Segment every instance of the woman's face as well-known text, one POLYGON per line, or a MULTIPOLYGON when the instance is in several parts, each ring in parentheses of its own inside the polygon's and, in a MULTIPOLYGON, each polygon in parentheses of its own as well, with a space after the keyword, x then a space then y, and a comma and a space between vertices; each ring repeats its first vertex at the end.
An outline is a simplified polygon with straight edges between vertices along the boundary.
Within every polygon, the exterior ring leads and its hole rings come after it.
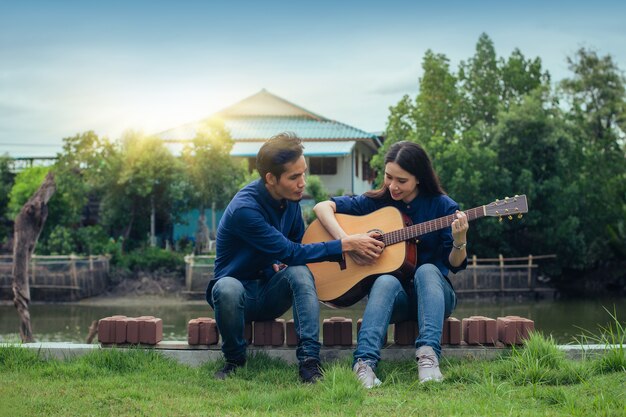
POLYGON ((406 203, 410 202, 418 195, 418 186, 419 182, 416 177, 403 169, 396 162, 390 162, 385 165, 385 177, 384 182, 390 190, 391 196, 394 200, 399 201, 401 200, 406 203))

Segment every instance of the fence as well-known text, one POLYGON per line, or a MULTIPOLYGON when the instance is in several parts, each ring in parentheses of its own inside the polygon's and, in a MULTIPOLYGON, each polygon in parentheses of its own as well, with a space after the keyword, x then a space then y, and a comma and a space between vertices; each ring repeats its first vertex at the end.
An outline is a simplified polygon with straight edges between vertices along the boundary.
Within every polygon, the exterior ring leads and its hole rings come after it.
POLYGON ((186 266, 185 271, 185 289, 182 293, 189 297, 204 297, 205 292, 209 281, 213 278, 215 255, 189 255, 185 257, 186 266))
MULTIPOLYGON (((69 256, 32 256, 29 268, 29 284, 32 301, 72 301, 100 294, 106 290, 109 271, 109 256, 94 256, 82 257, 71 255, 69 256)), ((12 285, 13 281, 12 271, 13 265, 12 256, 0 256, 0 299, 13 299, 12 285)))
POLYGON ((484 258, 480 259, 475 256, 472 257, 466 269, 456 274, 451 274, 450 278, 457 294, 468 294, 481 295, 485 294, 502 295, 529 293, 554 292, 554 289, 539 281, 537 260, 554 259, 557 255, 547 255, 505 258, 501 255, 497 258, 484 258))
MULTIPOLYGON (((450 278, 457 294, 490 295, 500 295, 530 293, 553 292, 554 290, 538 280, 538 269, 537 260, 552 259, 557 255, 547 255, 507 258, 501 255, 497 258, 482 258, 472 257, 466 269, 456 274, 451 274, 450 278)), ((190 255, 185 257, 186 267, 186 288, 184 293, 189 296, 204 296, 208 282, 213 277, 214 263, 215 256, 198 256, 190 255)))

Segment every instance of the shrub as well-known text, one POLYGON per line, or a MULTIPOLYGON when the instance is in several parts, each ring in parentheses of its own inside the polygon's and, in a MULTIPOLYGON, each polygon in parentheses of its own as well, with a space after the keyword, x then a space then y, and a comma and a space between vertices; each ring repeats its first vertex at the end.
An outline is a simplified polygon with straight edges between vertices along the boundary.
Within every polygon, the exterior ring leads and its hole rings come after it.
POLYGON ((184 273, 184 255, 180 253, 175 252, 154 247, 148 247, 135 250, 126 254, 120 256, 120 260, 117 265, 127 268, 132 271, 148 271, 153 272, 158 271, 184 273))

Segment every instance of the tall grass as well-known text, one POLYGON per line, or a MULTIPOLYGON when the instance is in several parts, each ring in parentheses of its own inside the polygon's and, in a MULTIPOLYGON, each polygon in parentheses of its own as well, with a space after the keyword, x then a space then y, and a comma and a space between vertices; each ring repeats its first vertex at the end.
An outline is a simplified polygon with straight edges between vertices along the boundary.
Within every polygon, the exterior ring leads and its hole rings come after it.
POLYGON ((583 348, 587 345, 595 344, 605 346, 604 353, 594 361, 594 366, 595 370, 602 373, 613 372, 626 372, 626 350, 623 348, 626 341, 626 333, 624 324, 618 319, 615 307, 612 313, 605 307, 603 307, 611 319, 608 325, 598 327, 598 332, 596 333, 583 329, 581 335, 575 339, 583 348))

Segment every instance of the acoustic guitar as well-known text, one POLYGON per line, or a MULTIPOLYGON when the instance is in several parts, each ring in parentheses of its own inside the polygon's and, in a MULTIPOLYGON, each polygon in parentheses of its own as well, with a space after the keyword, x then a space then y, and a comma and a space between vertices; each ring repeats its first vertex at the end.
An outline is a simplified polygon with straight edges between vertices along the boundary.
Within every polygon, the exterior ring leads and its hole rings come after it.
MULTIPOLYGON (((347 234, 368 233, 374 231, 381 233, 379 239, 385 243, 385 248, 377 261, 371 265, 362 266, 355 263, 349 255, 341 262, 326 262, 312 263, 307 265, 313 274, 320 301, 335 307, 347 307, 357 302, 367 294, 376 277, 382 274, 392 274, 401 279, 412 279, 417 263, 417 238, 425 234, 451 226, 456 216, 450 215, 413 225, 409 219, 394 207, 385 207, 367 215, 359 216, 336 214, 337 221, 347 234)), ((488 216, 512 219, 513 215, 520 216, 528 211, 526 195, 497 200, 489 204, 466 210, 465 213, 469 221, 488 216)), ((335 240, 316 218, 305 231, 302 243, 313 243, 335 240)))

